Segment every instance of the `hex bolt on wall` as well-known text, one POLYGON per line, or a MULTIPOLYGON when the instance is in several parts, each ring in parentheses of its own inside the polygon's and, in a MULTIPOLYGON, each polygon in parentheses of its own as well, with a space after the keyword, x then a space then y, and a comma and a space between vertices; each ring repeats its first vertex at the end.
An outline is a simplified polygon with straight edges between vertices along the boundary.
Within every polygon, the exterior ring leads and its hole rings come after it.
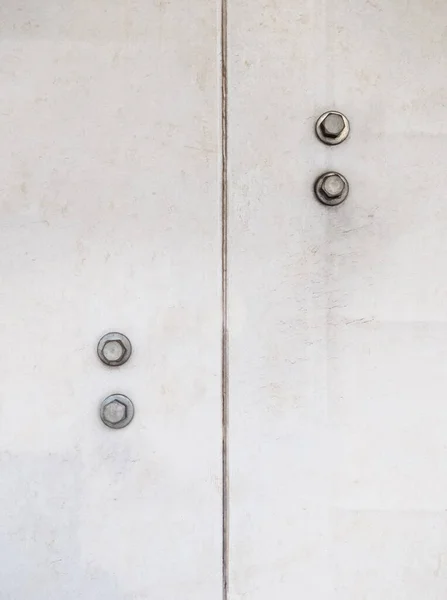
POLYGON ((341 143, 348 137, 350 130, 350 125, 348 119, 342 113, 335 111, 328 111, 319 117, 316 124, 316 133, 319 139, 324 143, 328 145, 336 145, 341 143))
POLYGON ((123 334, 117 332, 113 332, 105 335, 101 338, 98 344, 97 351, 99 357, 103 363, 109 366, 118 366, 122 365, 128 361, 132 352, 132 347, 129 339, 123 334))
POLYGON ((345 177, 339 173, 335 172, 330 172, 322 174, 316 181, 314 187, 315 195, 319 201, 326 205, 335 206, 342 203, 347 197, 349 193, 349 184, 345 177))
POLYGON ((104 424, 113 429, 119 429, 127 426, 132 421, 134 414, 134 407, 132 401, 127 396, 120 394, 114 394, 104 399, 100 407, 100 417, 104 424))

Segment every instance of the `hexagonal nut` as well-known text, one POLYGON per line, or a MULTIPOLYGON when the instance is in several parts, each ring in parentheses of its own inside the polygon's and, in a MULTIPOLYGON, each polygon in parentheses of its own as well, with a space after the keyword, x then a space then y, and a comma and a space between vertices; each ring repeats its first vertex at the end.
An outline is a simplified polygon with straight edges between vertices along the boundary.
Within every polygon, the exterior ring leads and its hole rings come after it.
POLYGON ((348 119, 342 113, 335 111, 328 111, 320 116, 316 124, 316 132, 319 139, 327 145, 336 145, 341 143, 348 137, 350 130, 350 125, 348 119))
POLYGON ((121 394, 115 394, 105 399, 101 404, 100 413, 101 418, 104 424, 111 428, 116 428, 114 429, 122 428, 129 424, 133 418, 134 412, 133 404, 129 398, 121 394))
POLYGON ((329 172, 323 174, 316 180, 314 188, 315 194, 318 200, 324 204, 331 206, 335 206, 343 202, 347 197, 349 193, 349 184, 345 177, 339 173, 335 172, 329 172))
POLYGON ((120 339, 112 340, 113 339, 106 341, 102 350, 103 354, 105 358, 109 363, 120 362, 126 353, 126 349, 123 343, 120 339))
POLYGON ((114 400, 106 405, 103 413, 105 421, 112 424, 116 424, 122 421, 126 418, 127 414, 127 408, 123 403, 118 400, 114 400))
POLYGON ((103 363, 109 366, 119 366, 125 363, 130 358, 132 351, 132 347, 129 339, 123 334, 116 332, 105 334, 99 341, 97 349, 98 356, 103 363))
POLYGON ((345 183, 341 177, 337 174, 325 176, 322 182, 322 190, 325 195, 330 199, 337 199, 341 197, 344 191, 345 187, 345 183))
POLYGON ((340 114, 336 113, 329 113, 323 120, 321 124, 322 130, 326 136, 332 138, 336 138, 342 134, 345 128, 345 124, 343 118, 340 114))

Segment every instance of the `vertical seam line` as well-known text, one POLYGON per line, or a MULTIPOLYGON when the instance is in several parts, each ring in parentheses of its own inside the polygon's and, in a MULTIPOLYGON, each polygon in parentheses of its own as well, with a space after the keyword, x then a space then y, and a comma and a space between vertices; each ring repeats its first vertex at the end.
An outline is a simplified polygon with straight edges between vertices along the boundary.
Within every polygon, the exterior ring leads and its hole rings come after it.
POLYGON ((221 285, 222 293, 222 362, 221 366, 222 370, 221 376, 222 384, 222 440, 222 594, 223 600, 228 600, 229 568, 229 476, 228 453, 228 431, 229 423, 228 414, 229 410, 228 401, 229 368, 228 359, 229 350, 228 331, 228 184, 228 164, 227 160, 228 140, 228 66, 227 62, 228 54, 228 13, 227 0, 221 0, 221 28, 220 35, 221 73, 221 205, 221 240, 222 244, 221 253, 222 281, 221 285))

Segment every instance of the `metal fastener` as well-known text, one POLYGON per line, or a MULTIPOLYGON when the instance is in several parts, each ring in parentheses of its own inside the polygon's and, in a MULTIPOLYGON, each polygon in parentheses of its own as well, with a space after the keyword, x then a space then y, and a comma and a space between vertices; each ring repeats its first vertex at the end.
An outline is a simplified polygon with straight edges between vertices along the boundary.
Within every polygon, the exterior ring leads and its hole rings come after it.
POLYGON ((110 396, 109 396, 101 402, 100 412, 100 416, 104 424, 111 428, 118 429, 125 427, 131 422, 134 416, 134 407, 132 401, 127 396, 120 394, 115 394, 110 396))
POLYGON ((346 116, 339 112, 333 111, 328 111, 319 117, 316 124, 316 133, 319 139, 324 143, 328 145, 336 145, 341 143, 348 137, 350 130, 350 125, 346 116))
POLYGON ((129 339, 123 334, 117 332, 113 332, 105 335, 101 338, 98 344, 97 351, 99 357, 103 363, 109 366, 119 366, 127 362, 131 355, 132 351, 132 347, 129 339))
POLYGON ((349 191, 349 184, 345 177, 339 173, 335 172, 329 172, 323 174, 316 180, 314 188, 317 199, 324 204, 332 206, 340 204, 347 198, 349 191))

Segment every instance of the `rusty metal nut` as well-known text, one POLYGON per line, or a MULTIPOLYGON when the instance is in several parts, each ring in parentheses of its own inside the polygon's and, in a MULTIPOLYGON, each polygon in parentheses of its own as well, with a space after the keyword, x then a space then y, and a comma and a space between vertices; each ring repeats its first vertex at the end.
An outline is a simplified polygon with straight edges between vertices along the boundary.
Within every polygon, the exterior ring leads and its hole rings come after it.
POLYGON ((113 429, 119 429, 127 426, 132 421, 134 414, 134 407, 132 401, 127 396, 120 394, 115 394, 110 396, 109 396, 101 402, 100 413, 100 417, 104 424, 113 429))
POLYGON ((342 113, 335 111, 328 111, 319 117, 316 124, 316 133, 319 139, 324 143, 328 145, 336 145, 341 143, 348 137, 350 130, 350 125, 348 119, 342 113))
POLYGON ((103 363, 109 366, 120 366, 128 361, 132 352, 132 347, 129 339, 123 334, 117 332, 113 332, 105 335, 101 338, 98 344, 97 351, 99 357, 103 363))
POLYGON ((349 193, 349 184, 345 177, 339 173, 335 172, 330 172, 322 174, 316 181, 314 187, 315 195, 319 201, 326 205, 335 206, 343 202, 347 197, 349 193))

